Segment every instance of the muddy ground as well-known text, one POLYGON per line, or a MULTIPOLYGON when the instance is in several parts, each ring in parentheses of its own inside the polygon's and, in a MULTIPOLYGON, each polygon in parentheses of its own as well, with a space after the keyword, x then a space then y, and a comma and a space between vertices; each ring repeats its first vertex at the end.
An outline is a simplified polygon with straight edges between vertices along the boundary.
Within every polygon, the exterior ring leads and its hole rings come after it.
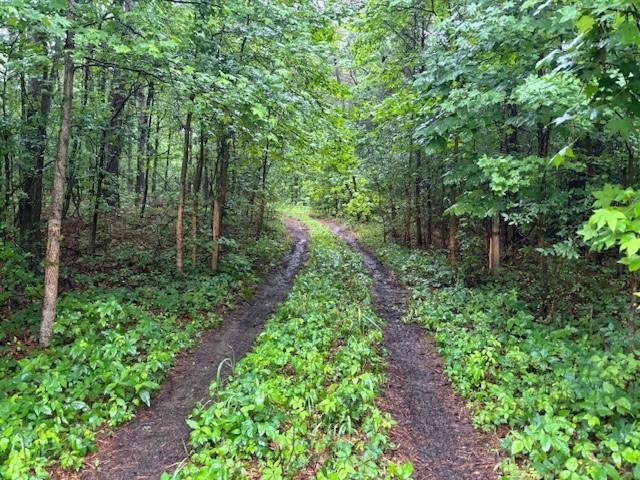
POLYGON ((363 255, 364 263, 373 276, 372 299, 376 313, 387 321, 385 333, 385 346, 388 352, 387 380, 379 402, 380 407, 391 414, 398 424, 393 428, 391 438, 398 448, 396 454, 400 460, 409 459, 414 465, 414 479, 419 480, 490 480, 499 478, 494 469, 499 460, 495 454, 496 440, 493 436, 481 433, 473 428, 470 415, 463 402, 453 391, 443 370, 442 362, 437 353, 433 342, 419 325, 403 323, 402 318, 405 312, 406 292, 397 279, 369 252, 358 241, 353 233, 335 221, 325 220, 324 224, 335 234, 363 255))

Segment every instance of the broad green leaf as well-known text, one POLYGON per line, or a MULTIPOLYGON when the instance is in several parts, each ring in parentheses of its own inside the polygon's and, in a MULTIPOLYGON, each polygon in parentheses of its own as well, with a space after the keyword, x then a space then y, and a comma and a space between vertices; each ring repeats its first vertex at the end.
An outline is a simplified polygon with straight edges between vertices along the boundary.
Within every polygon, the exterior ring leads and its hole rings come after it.
POLYGON ((142 390, 139 394, 140 399, 148 406, 150 406, 150 392, 146 390, 142 390))
POLYGON ((592 16, 588 15, 584 15, 576 21, 576 26, 581 34, 585 34, 592 30, 592 29, 596 23, 596 21, 592 16))

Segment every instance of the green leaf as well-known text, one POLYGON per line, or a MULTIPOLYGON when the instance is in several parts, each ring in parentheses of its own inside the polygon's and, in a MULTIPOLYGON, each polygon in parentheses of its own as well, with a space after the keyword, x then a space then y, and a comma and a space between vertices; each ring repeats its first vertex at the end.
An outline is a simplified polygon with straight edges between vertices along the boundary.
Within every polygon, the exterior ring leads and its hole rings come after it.
POLYGON ((627 462, 633 464, 639 464, 640 462, 640 450, 638 450, 627 447, 623 450, 622 455, 623 459, 627 462))
POLYGON ((512 442, 511 447, 511 453, 514 455, 519 453, 523 451, 524 449, 524 444, 522 440, 518 439, 517 439, 512 442))
POLYGON ((565 468, 570 471, 573 472, 577 471, 578 465, 578 461, 575 457, 571 457, 566 460, 565 464, 565 468))
POLYGON ((583 34, 587 33, 592 30, 596 22, 592 16, 588 15, 584 15, 576 21, 576 26, 579 32, 583 34))
POLYGON ((140 399, 148 406, 150 406, 150 392, 146 390, 142 390, 139 394, 140 399))
POLYGON ((192 419, 186 419, 186 422, 189 427, 194 430, 196 430, 200 428, 200 424, 196 421, 192 419))
POLYGON ((617 29, 617 32, 620 37, 620 41, 621 45, 640 45, 640 31, 635 23, 627 20, 620 24, 617 29))
POLYGON ((87 404, 85 402, 81 401, 72 401, 70 404, 71 408, 72 408, 75 410, 84 410, 89 408, 87 404))
POLYGON ((624 258, 618 262, 627 266, 630 272, 634 272, 640 269, 640 255, 634 254, 636 255, 629 256, 624 258))

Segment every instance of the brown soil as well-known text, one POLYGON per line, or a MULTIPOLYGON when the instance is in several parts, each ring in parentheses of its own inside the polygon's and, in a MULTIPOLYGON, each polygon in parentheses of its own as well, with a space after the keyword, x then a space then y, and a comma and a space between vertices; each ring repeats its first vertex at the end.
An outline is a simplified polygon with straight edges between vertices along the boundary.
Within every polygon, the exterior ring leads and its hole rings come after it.
POLYGON ((499 460, 496 454, 496 438, 473 429, 470 415, 463 402, 452 389, 443 371, 442 362, 437 353, 433 342, 418 324, 406 324, 401 321, 405 311, 406 292, 392 274, 358 242, 354 234, 342 225, 327 219, 325 225, 363 255, 365 264, 373 276, 372 297, 376 313, 387 321, 385 336, 385 346, 388 351, 388 361, 387 380, 379 404, 382 409, 390 413, 398 423, 392 430, 391 438, 398 448, 396 455, 401 459, 409 459, 414 465, 414 479, 419 480, 489 480, 499 478, 494 469, 499 460))
MULTIPOLYGON (((61 480, 76 478, 82 479, 129 480, 158 479, 163 471, 172 471, 188 454, 189 427, 184 422, 197 402, 206 402, 208 398, 208 387, 217 374, 219 365, 226 359, 239 360, 251 347, 257 334, 261 331, 265 322, 273 313, 277 305, 284 300, 292 284, 294 277, 304 263, 307 255, 308 232, 302 224, 293 220, 287 220, 287 226, 293 241, 292 250, 277 271, 270 275, 267 281, 259 286, 251 300, 237 307, 227 315, 221 328, 203 334, 200 345, 190 352, 180 357, 170 371, 160 390, 153 399, 151 408, 142 408, 131 422, 117 429, 100 441, 97 453, 86 460, 87 467, 78 474, 59 473, 52 476, 61 480)), ((230 369, 224 368, 223 379, 228 375, 230 369)))

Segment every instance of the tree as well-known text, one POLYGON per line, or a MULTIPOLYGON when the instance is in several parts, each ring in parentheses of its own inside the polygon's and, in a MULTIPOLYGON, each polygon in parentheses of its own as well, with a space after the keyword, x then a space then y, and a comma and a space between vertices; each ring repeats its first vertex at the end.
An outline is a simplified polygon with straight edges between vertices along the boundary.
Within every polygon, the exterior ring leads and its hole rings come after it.
MULTIPOLYGON (((61 233, 61 226, 64 192, 65 169, 69 146, 71 130, 74 72, 74 64, 72 56, 72 51, 74 44, 74 34, 70 29, 66 34, 64 62, 63 93, 58 144, 54 169, 54 175, 48 224, 44 290, 43 310, 40 331, 40 343, 44 346, 48 345, 52 336, 57 304, 61 233)), ((74 1, 69 0, 67 17, 71 22, 74 18, 74 1)))

